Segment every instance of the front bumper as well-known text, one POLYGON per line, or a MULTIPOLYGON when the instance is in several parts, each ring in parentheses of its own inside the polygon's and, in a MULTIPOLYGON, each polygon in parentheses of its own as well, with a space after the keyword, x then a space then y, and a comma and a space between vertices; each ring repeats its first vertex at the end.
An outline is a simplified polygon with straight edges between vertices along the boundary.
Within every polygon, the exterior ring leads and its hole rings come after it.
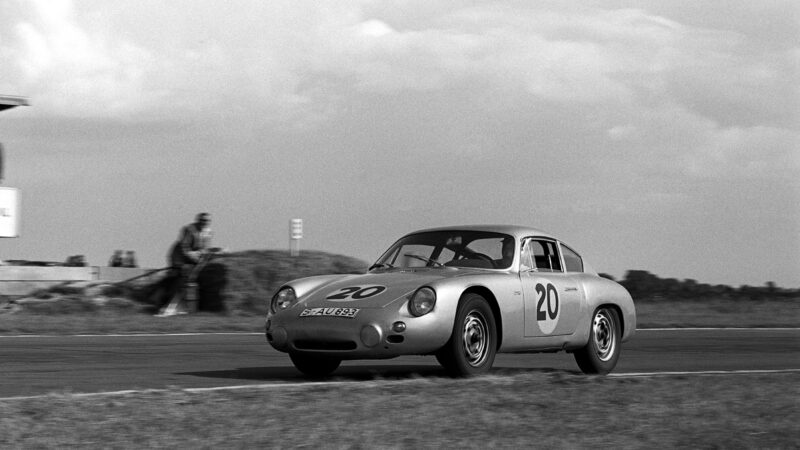
POLYGON ((452 331, 452 324, 440 319, 434 312, 421 317, 414 317, 407 314, 388 314, 386 309, 361 309, 355 318, 333 317, 299 317, 300 309, 295 309, 275 314, 267 315, 265 337, 272 347, 280 351, 332 356, 342 359, 384 359, 403 355, 430 354, 442 347, 448 340, 452 331), (404 327, 395 324, 401 321, 404 327))

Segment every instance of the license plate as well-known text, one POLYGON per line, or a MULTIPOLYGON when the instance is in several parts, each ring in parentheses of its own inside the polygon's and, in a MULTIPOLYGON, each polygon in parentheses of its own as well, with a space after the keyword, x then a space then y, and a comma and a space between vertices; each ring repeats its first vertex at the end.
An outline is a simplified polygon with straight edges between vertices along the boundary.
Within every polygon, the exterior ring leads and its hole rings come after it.
POLYGON ((300 314, 300 317, 313 317, 328 316, 335 317, 354 318, 359 311, 359 308, 312 308, 308 309, 304 309, 300 314))

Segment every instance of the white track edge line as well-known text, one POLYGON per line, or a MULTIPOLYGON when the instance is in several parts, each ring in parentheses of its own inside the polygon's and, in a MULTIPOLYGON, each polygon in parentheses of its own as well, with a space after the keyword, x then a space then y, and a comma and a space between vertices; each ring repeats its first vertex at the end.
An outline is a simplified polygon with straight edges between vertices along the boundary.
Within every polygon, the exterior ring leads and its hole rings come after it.
POLYGON ((800 330, 800 327, 674 327, 672 328, 637 328, 635 332, 658 331, 736 331, 745 331, 749 330, 762 331, 791 331, 800 330))
POLYGON ((110 334, 71 334, 67 335, 47 334, 33 334, 11 335, 0 335, 0 339, 5 338, 53 338, 76 337, 181 337, 227 335, 234 336, 259 335, 263 335, 263 332, 198 332, 196 333, 126 333, 110 334))
MULTIPOLYGON (((375 381, 320 381, 318 382, 298 382, 234 385, 198 388, 166 389, 140 389, 85 393, 54 393, 28 396, 0 397, 0 401, 32 400, 56 397, 85 398, 108 396, 119 396, 137 394, 177 392, 194 393, 202 393, 247 390, 262 390, 286 388, 298 388, 329 387, 353 385, 364 386, 379 383, 375 381)), ((782 374, 787 373, 800 373, 800 369, 769 369, 759 370, 753 370, 707 371, 622 373, 605 375, 610 378, 642 378, 666 376, 680 376, 693 375, 697 376, 712 375, 782 374)), ((405 380, 380 380, 381 384, 406 384, 421 381, 418 379, 409 379, 405 380)), ((473 378, 472 381, 480 381, 482 378, 473 378)))
POLYGON ((754 374, 769 374, 792 373, 800 373, 800 369, 755 369, 751 370, 721 370, 699 371, 678 371, 668 372, 614 373, 606 375, 607 377, 616 378, 653 377, 668 376, 699 375, 731 375, 754 374))
POLYGON ((28 396, 0 397, 0 401, 40 399, 56 397, 86 398, 108 396, 121 396, 135 394, 162 393, 175 392, 198 393, 221 391, 230 391, 251 389, 258 390, 262 390, 280 388, 331 386, 337 386, 351 384, 368 383, 370 382, 348 381, 330 381, 328 382, 311 382, 277 383, 253 384, 221 386, 201 388, 161 389, 156 388, 150 389, 139 389, 111 391, 83 393, 53 393, 28 396))

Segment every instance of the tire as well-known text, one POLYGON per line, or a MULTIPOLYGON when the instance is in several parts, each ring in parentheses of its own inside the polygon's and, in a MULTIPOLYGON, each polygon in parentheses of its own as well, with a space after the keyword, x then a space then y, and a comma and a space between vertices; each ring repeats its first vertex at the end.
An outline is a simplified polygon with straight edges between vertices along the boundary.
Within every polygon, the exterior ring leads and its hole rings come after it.
POLYGON ((489 371, 495 358, 497 347, 497 329, 492 311, 487 301, 478 294, 470 293, 463 297, 459 304, 456 314, 452 334, 447 343, 436 354, 437 359, 449 375, 457 377, 465 377, 478 375, 489 371))
POLYGON ((583 373, 605 375, 612 371, 616 365, 621 351, 621 324, 617 313, 613 308, 601 307, 594 312, 590 326, 588 344, 574 353, 575 360, 583 373))
POLYGON ((290 353, 290 358, 295 367, 306 376, 312 378, 323 378, 331 374, 339 367, 341 360, 336 358, 334 358, 311 356, 299 353, 290 353))

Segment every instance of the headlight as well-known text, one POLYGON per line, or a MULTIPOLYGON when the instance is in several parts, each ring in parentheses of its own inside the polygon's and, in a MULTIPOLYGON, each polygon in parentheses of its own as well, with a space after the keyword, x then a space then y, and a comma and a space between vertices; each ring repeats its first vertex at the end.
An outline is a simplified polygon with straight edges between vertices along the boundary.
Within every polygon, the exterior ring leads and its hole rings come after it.
POLYGON ((297 303, 297 298, 294 290, 289 287, 285 287, 280 290, 273 296, 270 309, 274 313, 287 309, 297 303))
POLYGON ((430 312, 434 307, 436 300, 436 293, 432 288, 426 287, 422 287, 414 293, 409 302, 408 307, 410 314, 416 317, 422 316, 430 312))

